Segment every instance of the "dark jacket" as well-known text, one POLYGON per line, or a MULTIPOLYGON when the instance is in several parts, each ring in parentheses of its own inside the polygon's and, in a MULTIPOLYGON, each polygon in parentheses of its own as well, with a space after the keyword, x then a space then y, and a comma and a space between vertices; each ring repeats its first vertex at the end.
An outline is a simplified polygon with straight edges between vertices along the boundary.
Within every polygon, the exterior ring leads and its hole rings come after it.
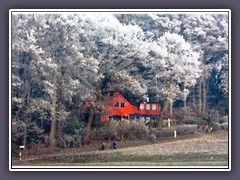
POLYGON ((113 145, 113 149, 116 149, 116 142, 114 140, 113 145))

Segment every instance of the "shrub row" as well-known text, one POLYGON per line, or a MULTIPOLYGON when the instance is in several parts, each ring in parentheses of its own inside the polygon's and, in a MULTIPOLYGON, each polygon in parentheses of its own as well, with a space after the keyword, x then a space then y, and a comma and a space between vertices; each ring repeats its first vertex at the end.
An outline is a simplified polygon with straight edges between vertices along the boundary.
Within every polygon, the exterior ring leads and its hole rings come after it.
POLYGON ((191 119, 186 119, 182 120, 182 123, 185 124, 197 124, 199 128, 200 127, 203 126, 208 123, 207 120, 204 120, 200 118, 193 118, 191 119))
POLYGON ((226 123, 221 124, 222 129, 224 130, 228 130, 229 128, 228 129, 229 125, 228 127, 228 122, 224 122, 226 123))
POLYGON ((177 135, 183 135, 192 134, 196 133, 198 128, 197 125, 176 125, 178 126, 173 126, 168 128, 156 129, 152 131, 154 132, 151 132, 157 136, 155 137, 169 137, 173 136, 175 130, 177 131, 177 135))
MULTIPOLYGON (((137 139, 142 140, 146 139, 154 141, 156 138, 167 137, 173 137, 175 129, 177 131, 177 135, 184 135, 193 134, 197 132, 198 130, 198 125, 196 124, 192 124, 176 125, 169 127, 159 129, 155 128, 148 128, 144 120, 132 120, 134 121, 125 120, 119 121, 113 120, 106 123, 104 124, 100 127, 95 128, 91 131, 90 138, 98 141, 113 140, 122 140, 124 139, 135 140, 137 139)), ((218 124, 220 123, 213 123, 211 127, 214 128, 211 130, 216 131, 222 129, 228 130, 228 123, 218 124)))
POLYGON ((228 131, 228 122, 226 122, 222 124, 218 123, 212 123, 212 125, 211 126, 213 131, 224 130, 228 131))
POLYGON ((101 127, 93 129, 90 136, 95 139, 98 140, 110 140, 117 139, 121 140, 126 138, 129 139, 133 140, 138 139, 145 139, 147 138, 149 134, 149 130, 144 121, 142 120, 138 120, 140 121, 135 120, 131 121, 127 120, 117 121, 113 120, 106 123, 101 127))

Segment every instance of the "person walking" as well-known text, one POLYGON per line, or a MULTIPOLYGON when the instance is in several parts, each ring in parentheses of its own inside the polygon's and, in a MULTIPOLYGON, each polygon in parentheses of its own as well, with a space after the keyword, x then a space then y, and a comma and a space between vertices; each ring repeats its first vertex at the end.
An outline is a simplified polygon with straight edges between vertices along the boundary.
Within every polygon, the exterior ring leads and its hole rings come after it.
POLYGON ((104 150, 105 148, 105 143, 102 143, 101 150, 104 150))
POLYGON ((116 142, 115 140, 113 143, 113 149, 117 150, 116 149, 116 145, 117 147, 116 142))

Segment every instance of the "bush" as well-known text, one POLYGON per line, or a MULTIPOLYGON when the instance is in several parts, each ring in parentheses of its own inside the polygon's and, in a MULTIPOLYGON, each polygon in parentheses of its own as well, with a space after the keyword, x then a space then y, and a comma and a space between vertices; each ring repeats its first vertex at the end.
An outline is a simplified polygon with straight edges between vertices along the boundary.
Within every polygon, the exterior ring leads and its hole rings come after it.
POLYGON ((197 132, 197 125, 176 125, 178 126, 173 126, 169 128, 164 128, 156 130, 155 133, 156 137, 172 137, 174 133, 175 129, 177 131, 177 135, 182 135, 193 134, 197 132))
POLYGON ((219 111, 218 111, 214 109, 209 111, 208 112, 204 118, 206 121, 207 119, 208 124, 211 125, 214 123, 218 123, 220 119, 220 116, 219 111))
POLYGON ((142 120, 138 121, 134 120, 130 122, 130 130, 129 128, 130 136, 128 138, 133 140, 136 139, 145 139, 147 138, 149 134, 149 130, 147 126, 146 126, 144 121, 142 120))
POLYGON ((228 122, 228 116, 223 116, 219 119, 219 123, 222 124, 228 122))
POLYGON ((163 128, 159 130, 157 130, 153 133, 157 136, 155 137, 172 137, 175 129, 175 127, 172 127, 168 128, 163 128))
POLYGON ((123 140, 124 138, 128 138, 129 137, 131 132, 130 129, 130 121, 128 120, 123 120, 119 122, 117 130, 117 133, 120 139, 123 140))
POLYGON ((68 148, 80 147, 83 138, 84 132, 84 123, 77 120, 67 120, 63 126, 62 131, 62 135, 57 140, 57 146, 61 147, 68 148))
POLYGON ((155 141, 157 137, 156 136, 155 134, 150 134, 152 135, 149 135, 148 139, 151 141, 155 141))
POLYGON ((65 148, 69 148, 78 147, 82 144, 81 143, 82 138, 74 135, 70 135, 64 134, 64 135, 60 137, 62 138, 59 138, 57 142, 58 142, 58 146, 65 148))
POLYGON ((228 129, 229 125, 228 122, 224 122, 226 123, 221 124, 222 129, 224 130, 228 130, 229 128, 228 129))
POLYGON ((19 153, 18 155, 19 152, 17 151, 19 150, 17 146, 14 144, 12 144, 11 153, 12 157, 14 157, 14 158, 18 157, 19 153))
POLYGON ((221 124, 217 123, 213 123, 211 124, 212 130, 212 131, 216 131, 221 130, 221 126, 222 128, 221 124))
POLYGON ((91 131, 90 138, 93 138, 97 140, 109 140, 118 139, 118 135, 117 131, 118 133, 119 122, 114 120, 110 120, 109 122, 105 123, 100 127, 95 128, 91 131))
POLYGON ((102 127, 96 128, 91 132, 91 137, 96 139, 99 140, 108 140, 119 139, 123 140, 125 138, 134 140, 137 139, 145 139, 148 137, 149 133, 148 127, 145 125, 144 121, 138 121, 134 120, 132 121, 126 120, 118 121, 112 120, 107 123, 105 123, 102 127))
POLYGON ((21 121, 14 121, 12 127, 12 141, 14 145, 18 146, 23 145, 24 141, 24 136, 26 136, 26 143, 25 145, 29 147, 35 146, 37 144, 45 143, 44 138, 45 140, 44 128, 43 130, 40 126, 39 128, 35 122, 26 122, 28 123, 21 121))
POLYGON ((185 119, 181 122, 184 124, 196 124, 199 126, 197 127, 205 126, 203 125, 207 124, 207 120, 203 120, 202 118, 195 117, 190 119, 185 119))

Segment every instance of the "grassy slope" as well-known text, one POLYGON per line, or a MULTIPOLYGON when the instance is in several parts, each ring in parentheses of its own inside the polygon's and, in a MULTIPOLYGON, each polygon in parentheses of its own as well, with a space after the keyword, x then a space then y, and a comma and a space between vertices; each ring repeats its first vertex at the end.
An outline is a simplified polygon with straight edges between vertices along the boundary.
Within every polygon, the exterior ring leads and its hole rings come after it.
POLYGON ((227 132, 223 131, 217 133, 209 134, 205 134, 194 136, 180 137, 175 140, 173 139, 156 141, 155 143, 149 143, 146 145, 131 147, 124 147, 125 143, 118 143, 118 147, 123 147, 116 150, 109 149, 104 151, 90 151, 91 147, 86 148, 85 150, 80 150, 86 152, 78 152, 77 149, 73 150, 63 150, 57 153, 50 155, 37 156, 33 158, 25 158, 20 162, 17 160, 13 160, 13 165, 25 165, 32 166, 36 165, 53 166, 120 166, 228 166, 228 139, 227 132))

